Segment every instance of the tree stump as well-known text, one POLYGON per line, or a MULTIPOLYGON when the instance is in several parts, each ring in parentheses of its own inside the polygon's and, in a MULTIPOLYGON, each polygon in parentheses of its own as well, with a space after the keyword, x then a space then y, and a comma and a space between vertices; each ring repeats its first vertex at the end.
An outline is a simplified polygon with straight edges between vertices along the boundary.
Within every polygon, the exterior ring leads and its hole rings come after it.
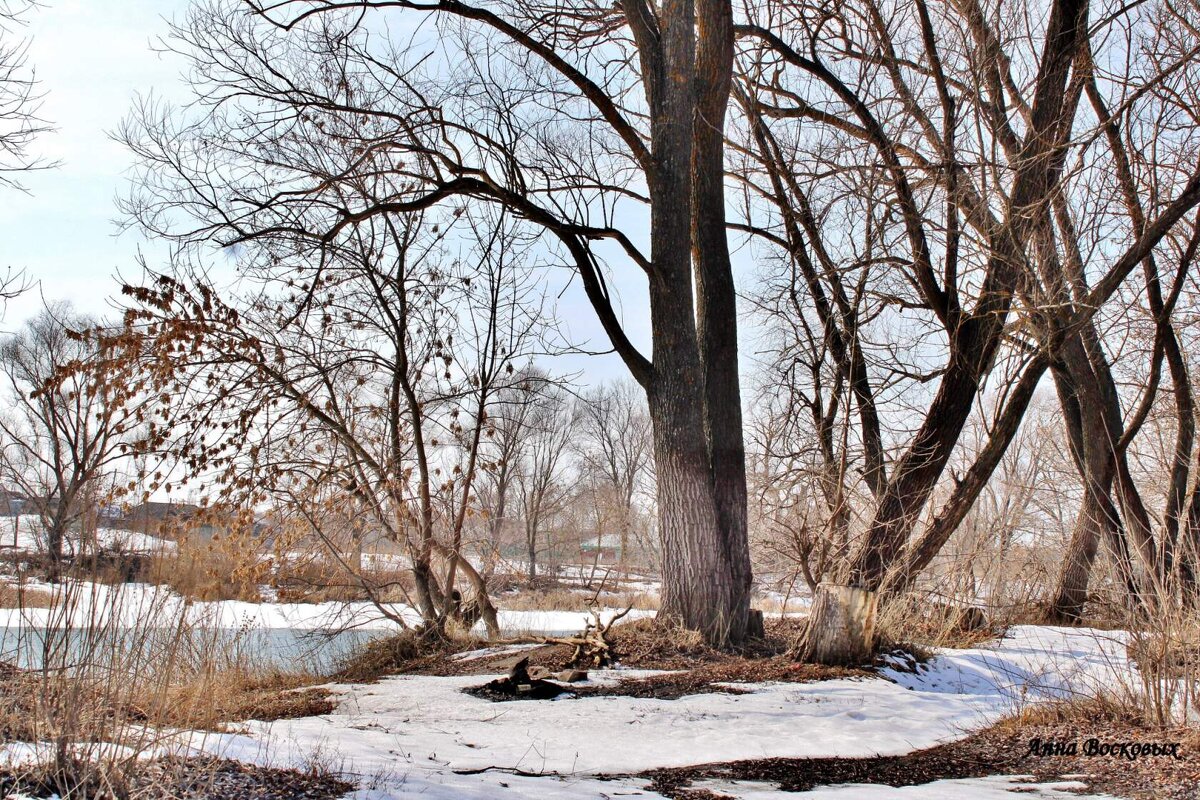
POLYGON ((823 583, 817 587, 808 621, 797 648, 797 656, 802 661, 831 665, 857 665, 869 661, 873 654, 878 593, 857 587, 823 583))

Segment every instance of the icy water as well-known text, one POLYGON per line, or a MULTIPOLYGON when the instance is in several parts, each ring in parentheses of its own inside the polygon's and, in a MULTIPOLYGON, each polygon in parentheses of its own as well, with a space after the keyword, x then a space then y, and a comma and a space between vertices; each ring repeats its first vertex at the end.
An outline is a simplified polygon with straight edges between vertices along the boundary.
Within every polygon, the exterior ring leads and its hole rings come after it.
POLYGON ((221 628, 187 632, 186 636, 164 629, 146 631, 127 629, 97 631, 85 628, 47 630, 36 627, 0 627, 0 661, 26 669, 41 669, 48 661, 51 666, 71 666, 82 662, 129 663, 136 660, 170 658, 183 662, 203 663, 207 660, 222 665, 303 670, 325 673, 335 670, 342 660, 373 639, 388 635, 388 630, 355 630, 329 631, 288 628, 244 629, 221 628))

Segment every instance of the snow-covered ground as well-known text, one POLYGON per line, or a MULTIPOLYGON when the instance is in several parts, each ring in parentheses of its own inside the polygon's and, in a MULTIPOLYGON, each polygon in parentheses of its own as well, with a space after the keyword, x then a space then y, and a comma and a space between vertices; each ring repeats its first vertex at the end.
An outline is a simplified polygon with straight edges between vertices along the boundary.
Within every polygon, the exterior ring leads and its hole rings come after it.
MULTIPOLYGON (((361 785, 354 800, 391 800, 416 796, 438 800, 510 798, 658 798, 636 774, 650 769, 755 758, 898 755, 961 737, 1031 703, 1123 685, 1133 676, 1122 632, 1018 626, 1001 642, 970 649, 945 651, 916 673, 889 669, 878 679, 845 679, 804 684, 768 682, 741 685, 747 694, 701 694, 670 700, 624 697, 592 697, 543 702, 492 703, 461 692, 489 677, 396 676, 371 685, 334 685, 340 707, 326 716, 241 725, 235 732, 192 739, 191 746, 248 762, 306 768, 318 763, 352 773, 361 785)), ((0 609, 0 635, 56 627, 176 625, 178 620, 216 630, 307 632, 351 629, 382 634, 402 627, 389 614, 411 625, 420 621, 414 609, 402 604, 389 605, 385 614, 370 603, 190 602, 161 586, 55 585, 24 583, 61 596, 55 608, 0 609)), ((743 800, 774 798, 828 798, 832 800, 999 800, 1020 792, 1031 798, 1079 798, 1077 783, 1032 784, 1012 776, 970 780, 945 780, 917 787, 855 786, 827 787, 805 793, 783 793, 767 782, 705 781, 695 786, 743 800)), ((588 616, 581 611, 500 611, 500 623, 507 633, 560 634, 581 630, 588 616)), ((172 543, 124 532, 104 531, 102 544, 149 551, 172 543)), ((0 543, 35 548, 32 525, 7 527, 0 519, 0 543)), ((0 762, 38 757, 36 745, 0 745, 0 762)), ((594 671, 593 681, 610 682, 646 674, 628 670, 594 671)), ((457 657, 464 661, 500 652, 520 653, 520 646, 499 645, 457 657)), ((655 613, 634 609, 629 619, 655 613)), ((782 607, 785 595, 768 597, 782 607)), ((606 608, 605 621, 620 611, 606 608)))
MULTIPOLYGON (((918 673, 887 671, 884 678, 835 680, 803 684, 772 682, 742 685, 750 694, 703 694, 668 700, 622 697, 593 697, 542 702, 493 703, 462 693, 461 688, 485 681, 480 677, 397 676, 375 684, 334 686, 341 699, 338 711, 326 716, 245 725, 245 731, 210 738, 204 746, 223 755, 251 762, 303 766, 317 753, 359 776, 365 788, 353 795, 361 800, 419 796, 429 798, 610 798, 620 796, 656 797, 641 779, 623 776, 654 768, 767 757, 863 756, 902 754, 960 737, 1019 709, 1023 704, 1070 695, 1128 679, 1130 670, 1121 633, 1059 628, 1019 627, 1001 642, 972 649, 945 651, 918 673)), ((1068 797, 1069 784, 1018 787, 1006 778, 942 782, 921 788, 845 787, 798 794, 779 794, 768 784, 724 785, 721 793, 750 800, 767 797, 894 798, 972 798, 980 800, 1012 796, 1008 789, 1030 790, 1030 797, 1068 797)), ((593 675, 603 681, 631 674, 605 670, 593 675)))

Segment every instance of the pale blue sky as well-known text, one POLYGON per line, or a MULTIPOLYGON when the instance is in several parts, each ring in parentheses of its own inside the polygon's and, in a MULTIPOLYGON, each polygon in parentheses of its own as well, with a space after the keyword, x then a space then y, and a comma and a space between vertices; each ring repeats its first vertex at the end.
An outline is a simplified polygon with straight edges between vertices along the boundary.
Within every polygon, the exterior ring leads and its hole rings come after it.
POLYGON ((135 93, 153 91, 169 96, 179 96, 179 60, 161 56, 151 49, 151 40, 166 33, 164 18, 187 6, 185 0, 47 0, 28 15, 29 58, 45 96, 40 114, 57 129, 39 138, 33 152, 61 163, 57 168, 28 175, 22 179, 30 195, 5 190, 0 196, 0 268, 23 269, 36 284, 28 293, 9 304, 2 327, 10 329, 40 308, 43 295, 47 301, 69 300, 83 311, 101 315, 110 309, 107 299, 116 293, 115 271, 136 276, 135 253, 146 244, 132 233, 116 237, 114 198, 121 191, 131 156, 108 136, 126 116, 135 93))

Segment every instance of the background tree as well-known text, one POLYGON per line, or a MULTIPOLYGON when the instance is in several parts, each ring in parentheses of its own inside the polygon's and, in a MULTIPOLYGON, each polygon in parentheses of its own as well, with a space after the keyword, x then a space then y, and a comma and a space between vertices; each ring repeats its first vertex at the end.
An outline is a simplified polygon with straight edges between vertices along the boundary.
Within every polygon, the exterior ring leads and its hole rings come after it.
POLYGON ((564 391, 552 385, 543 384, 531 389, 533 396, 530 401, 526 444, 516 472, 520 513, 524 527, 527 562, 527 579, 531 589, 537 585, 538 554, 547 525, 560 509, 569 492, 566 473, 570 444, 574 434, 570 406, 564 391))
POLYGON ((141 416, 141 400, 129 393, 129 374, 96 372, 93 367, 105 360, 96 338, 88 334, 95 328, 95 321, 74 312, 66 304, 47 308, 0 344, 0 373, 4 379, 9 409, 0 416, 0 469, 6 489, 22 494, 40 520, 48 558, 48 578, 54 581, 59 579, 67 556, 77 552, 82 543, 84 517, 97 511, 99 504, 113 499, 119 463, 129 455, 127 449, 141 416))
POLYGON ((645 481, 653 481, 652 435, 650 419, 643 399, 635 385, 627 381, 617 381, 584 393, 574 407, 576 434, 573 438, 581 469, 593 483, 605 489, 617 511, 617 531, 620 549, 618 570, 622 575, 626 572, 636 517, 635 496, 645 481))
MULTIPOLYGON (((464 579, 492 636, 499 631, 484 577, 466 557, 464 531, 481 510, 475 489, 482 470, 490 413, 504 393, 525 381, 520 370, 530 351, 547 347, 538 301, 519 247, 504 229, 504 219, 476 219, 464 214, 446 228, 423 224, 421 218, 375 219, 355 229, 355 236, 322 261, 311 262, 282 240, 246 250, 243 293, 224 296, 212 287, 203 269, 180 263, 145 286, 132 287, 126 341, 167 403, 156 446, 181 460, 192 478, 210 484, 214 499, 242 509, 278 502, 329 543, 321 525, 341 518, 368 520, 371 528, 402 547, 411 567, 414 606, 430 632, 439 632, 461 609, 459 582, 464 579)), ((383 613, 394 616, 380 600, 381 589, 358 575, 360 587, 383 613)))

